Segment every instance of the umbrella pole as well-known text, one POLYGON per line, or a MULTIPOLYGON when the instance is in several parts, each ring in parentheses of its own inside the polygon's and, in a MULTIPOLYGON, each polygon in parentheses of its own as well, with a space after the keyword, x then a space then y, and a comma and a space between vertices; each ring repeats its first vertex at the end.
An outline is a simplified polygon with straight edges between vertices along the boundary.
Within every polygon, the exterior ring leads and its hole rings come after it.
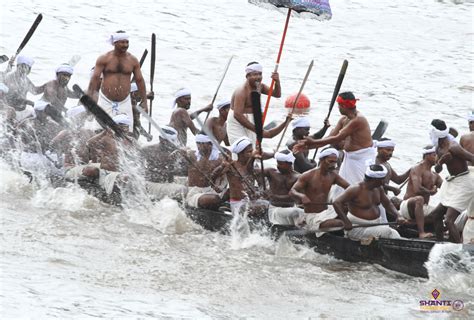
MULTIPOLYGON (((279 65, 283 47, 286 36, 287 31, 292 10, 289 7, 282 38, 276 63, 275 66, 274 72, 277 72, 278 70, 279 65)), ((262 125, 264 124, 269 105, 270 101, 273 92, 274 82, 275 82, 272 78, 271 84, 269 88, 268 94, 263 114, 262 119, 262 125)))

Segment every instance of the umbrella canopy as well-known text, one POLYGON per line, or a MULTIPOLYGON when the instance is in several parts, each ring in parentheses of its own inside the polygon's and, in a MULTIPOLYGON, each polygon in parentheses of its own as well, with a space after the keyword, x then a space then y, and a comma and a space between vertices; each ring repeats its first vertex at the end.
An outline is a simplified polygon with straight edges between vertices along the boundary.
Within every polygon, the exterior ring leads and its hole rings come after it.
POLYGON ((319 20, 327 20, 331 19, 332 15, 331 9, 329 4, 329 0, 248 0, 249 3, 268 8, 286 8, 298 13, 303 13, 302 15, 318 19, 319 20))

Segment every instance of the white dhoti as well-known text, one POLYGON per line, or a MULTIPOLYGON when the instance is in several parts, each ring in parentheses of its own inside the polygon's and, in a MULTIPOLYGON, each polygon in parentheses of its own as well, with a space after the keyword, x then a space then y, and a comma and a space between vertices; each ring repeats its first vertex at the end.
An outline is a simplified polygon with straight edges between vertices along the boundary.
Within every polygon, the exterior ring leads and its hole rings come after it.
POLYGON ((269 220, 272 224, 283 225, 296 225, 300 218, 304 217, 304 209, 299 208, 294 206, 292 207, 279 207, 270 205, 268 213, 269 220))
POLYGON ((160 200, 166 197, 168 197, 172 199, 177 200, 181 199, 185 197, 187 193, 187 186, 183 184, 173 183, 158 183, 146 181, 146 187, 147 191, 150 195, 153 200, 160 200))
MULTIPOLYGON (((320 225, 325 221, 337 218, 337 214, 333 208, 329 207, 328 209, 322 212, 318 213, 305 213, 304 216, 304 220, 306 224, 304 229, 312 230, 316 230, 320 229, 320 225)), ((322 236, 325 232, 315 232, 316 236, 318 237, 322 236)))
MULTIPOLYGON (((255 147, 256 140, 256 133, 246 128, 235 119, 233 110, 231 108, 228 114, 226 130, 230 144, 234 143, 237 140, 242 137, 248 137, 252 142, 255 147)), ((243 114, 247 119, 247 120, 254 124, 253 114, 247 114, 243 114)))
MULTIPOLYGON (((411 199, 406 199, 408 200, 403 200, 400 205, 400 214, 406 219, 410 220, 414 220, 415 219, 414 216, 412 218, 409 213, 408 202, 411 199)), ((434 207, 429 205, 430 204, 424 204, 423 207, 423 212, 425 217, 429 215, 434 209, 434 207)))
POLYGON ((98 103, 97 104, 112 117, 113 117, 119 114, 126 114, 130 120, 131 124, 130 128, 133 128, 133 120, 134 122, 132 106, 131 102, 130 95, 126 96, 128 97, 122 101, 118 102, 112 101, 105 96, 101 90, 99 93, 98 103))
POLYGON ((77 181, 75 180, 80 179, 91 178, 83 175, 83 170, 87 167, 93 167, 99 169, 98 185, 104 189, 106 193, 110 195, 112 192, 115 184, 120 173, 115 171, 111 171, 100 169, 100 163, 92 163, 84 165, 79 165, 68 169, 65 173, 65 178, 72 181, 77 181))
MULTIPOLYGON (((391 238, 395 239, 397 238, 401 238, 397 231, 393 229, 388 226, 376 226, 372 227, 360 228, 355 228, 349 231, 346 231, 346 235, 351 239, 356 240, 367 239, 372 237, 379 238, 379 237, 386 238, 391 238)), ((380 217, 376 219, 372 220, 367 220, 361 219, 355 216, 348 212, 347 217, 353 224, 362 224, 379 223, 381 222, 380 217)))
POLYGON ((440 201, 443 206, 452 208, 459 212, 461 212, 468 208, 474 208, 474 168, 470 166, 467 172, 456 175, 458 176, 450 177, 446 178, 446 181, 444 181, 440 189, 440 201))
POLYGON ((458 216, 455 220, 454 224, 459 233, 462 233, 465 225, 468 219, 467 211, 465 211, 458 215, 458 216))
POLYGON ((199 199, 201 196, 208 195, 218 195, 218 193, 211 187, 190 187, 187 194, 186 199, 186 204, 191 207, 194 208, 199 208, 199 199))
POLYGON ((469 217, 464 227, 463 232, 463 243, 466 244, 474 244, 474 215, 473 215, 469 217))
MULTIPOLYGON (((350 185, 354 185, 364 180, 364 175, 368 165, 374 163, 376 155, 376 149, 372 147, 367 148, 351 152, 344 151, 344 159, 342 163, 339 171, 339 175, 347 181, 350 185)), ((334 185, 331 190, 330 197, 331 201, 334 199, 344 191, 344 189, 338 186, 334 185)))

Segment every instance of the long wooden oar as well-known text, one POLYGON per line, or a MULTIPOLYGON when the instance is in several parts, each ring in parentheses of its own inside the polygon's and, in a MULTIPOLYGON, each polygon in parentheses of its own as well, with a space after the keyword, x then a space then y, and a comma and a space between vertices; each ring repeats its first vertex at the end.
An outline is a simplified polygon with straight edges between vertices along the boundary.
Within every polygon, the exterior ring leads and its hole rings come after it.
POLYGON ((388 122, 382 119, 380 121, 372 135, 372 139, 375 140, 380 140, 383 136, 386 131, 388 126, 388 122))
POLYGON ((266 190, 265 175, 264 170, 262 145, 263 135, 263 124, 262 120, 261 99, 261 94, 257 91, 251 91, 251 100, 253 112, 253 116, 256 135, 257 144, 256 146, 260 152, 261 176, 263 188, 264 192, 266 190))
MULTIPOLYGON (((278 72, 278 69, 282 52, 287 31, 292 10, 289 7, 286 19, 283 33, 277 58, 274 70, 274 73, 278 72)), ((263 125, 265 122, 266 116, 268 109, 271 97, 273 93, 273 90, 275 82, 272 78, 272 80, 269 89, 267 98, 264 110, 263 112, 262 121, 263 125)))
MULTIPOLYGON (((211 105, 213 105, 216 99, 217 95, 225 77, 230 65, 232 61, 234 56, 232 55, 229 59, 223 74, 217 88, 212 100, 211 105)), ((209 110, 204 121, 204 125, 205 124, 211 112, 209 110)))
MULTIPOLYGON (((302 83, 295 99, 290 113, 291 115, 293 114, 299 98, 303 90, 313 66, 315 60, 311 60, 302 83)), ((277 153, 282 142, 289 124, 289 122, 287 122, 284 129, 279 142, 276 149, 275 149, 277 153)))
POLYGON ((18 55, 26 45, 34 33, 37 28, 43 17, 42 14, 38 14, 34 22, 18 48, 15 53, 11 58, 9 64, 9 70, 12 67, 15 60, 18 55))
MULTIPOLYGON (((330 104, 328 113, 325 119, 324 124, 328 120, 333 109, 336 99, 338 95, 343 82, 348 65, 348 61, 344 60, 337 80, 333 93, 330 104)), ((324 136, 328 128, 329 127, 324 127, 324 129, 321 136, 324 136)), ((313 155, 313 160, 315 159, 318 149, 319 148, 316 148, 313 155)))
MULTIPOLYGON (((152 141, 153 137, 153 136, 146 131, 141 124, 140 124, 137 129, 134 124, 134 133, 138 135, 139 134, 143 136, 147 139, 148 142, 152 141), (138 128, 138 134, 136 131, 138 128)), ((147 56, 149 50, 145 49, 141 57, 139 62, 140 64, 140 68, 142 67, 145 60, 147 56)), ((132 82, 136 79, 133 77, 131 81, 132 82)), ((136 107, 133 107, 137 112, 136 107)))
MULTIPOLYGON (((153 91, 153 86, 155 69, 156 49, 156 36, 153 32, 151 38, 151 51, 150 72, 150 91, 154 92, 153 91)), ((152 117, 153 101, 153 99, 150 99, 149 106, 149 116, 152 117)), ((151 122, 149 122, 149 126, 148 131, 149 135, 151 132, 151 122)))

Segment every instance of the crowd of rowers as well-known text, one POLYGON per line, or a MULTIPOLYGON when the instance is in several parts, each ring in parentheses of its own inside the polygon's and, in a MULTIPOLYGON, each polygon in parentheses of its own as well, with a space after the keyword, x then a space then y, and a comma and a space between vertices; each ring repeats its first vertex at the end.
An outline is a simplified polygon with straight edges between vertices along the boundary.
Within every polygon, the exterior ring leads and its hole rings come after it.
MULTIPOLYGON (((474 240, 474 114, 468 115, 469 133, 464 134, 458 142, 444 121, 437 118, 431 122, 431 144, 420 148, 420 161, 400 175, 389 164, 396 143, 386 137, 373 142, 368 121, 357 109, 357 100, 352 92, 339 93, 337 101, 341 117, 327 137, 322 136, 330 125, 327 121, 321 131, 311 134, 309 117, 293 118, 290 113, 281 124, 263 131, 263 138, 274 138, 291 122, 292 138, 281 152, 263 152, 257 147, 251 96, 253 90, 267 95, 269 87, 262 83, 262 66, 254 61, 245 67, 245 81, 233 94, 231 99, 217 103, 218 116, 209 118, 200 131, 192 121, 202 113, 211 111, 215 106, 209 105, 191 113, 191 92, 187 88, 176 91, 171 118, 167 126, 162 124, 158 143, 141 146, 138 140, 142 128, 138 108, 148 111, 147 99, 153 99, 153 92, 147 92, 138 60, 128 52, 129 40, 126 32, 118 32, 109 37, 113 49, 97 59, 87 91, 110 116, 127 138, 123 139, 109 128, 100 128, 82 104, 66 109, 65 105, 67 98, 79 98, 79 94, 66 87, 74 70, 72 66, 65 64, 56 67, 56 78, 37 88, 28 77, 34 60, 24 56, 17 57, 16 69, 0 74, 0 109, 4 118, 5 132, 2 142, 2 155, 19 154, 19 165, 24 171, 45 173, 71 181, 85 179, 95 182, 108 193, 128 182, 127 173, 121 165, 125 150, 136 150, 136 164, 142 167, 150 197, 160 199, 166 196, 184 201, 188 207, 218 210, 228 204, 234 213, 244 211, 251 215, 268 214, 269 220, 276 224, 292 225, 314 230, 319 237, 326 228, 343 228, 352 240, 374 237, 399 238, 399 233, 387 224, 364 228, 352 228, 356 224, 382 224, 389 221, 416 225, 419 238, 431 238, 433 234, 425 231, 425 225, 432 224, 438 240, 443 240, 447 232, 450 241, 470 243, 474 240), (276 159, 276 167, 259 167, 256 161, 272 159, 276 159), (403 198, 397 198, 402 189, 389 185, 390 181, 400 185, 407 180, 407 188, 403 198), (195 150, 187 148, 188 130, 195 137, 195 150), (27 99, 27 93, 44 95, 35 103, 27 99), (440 203, 432 206, 429 199, 439 191, 440 203), (321 148, 314 162, 309 155, 309 149, 321 148), (444 179, 439 177, 444 165, 450 175, 444 179), (176 177, 187 176, 187 183, 178 183, 176 177)), ((275 86, 272 96, 281 98, 281 87, 278 73, 272 73, 275 86)))

